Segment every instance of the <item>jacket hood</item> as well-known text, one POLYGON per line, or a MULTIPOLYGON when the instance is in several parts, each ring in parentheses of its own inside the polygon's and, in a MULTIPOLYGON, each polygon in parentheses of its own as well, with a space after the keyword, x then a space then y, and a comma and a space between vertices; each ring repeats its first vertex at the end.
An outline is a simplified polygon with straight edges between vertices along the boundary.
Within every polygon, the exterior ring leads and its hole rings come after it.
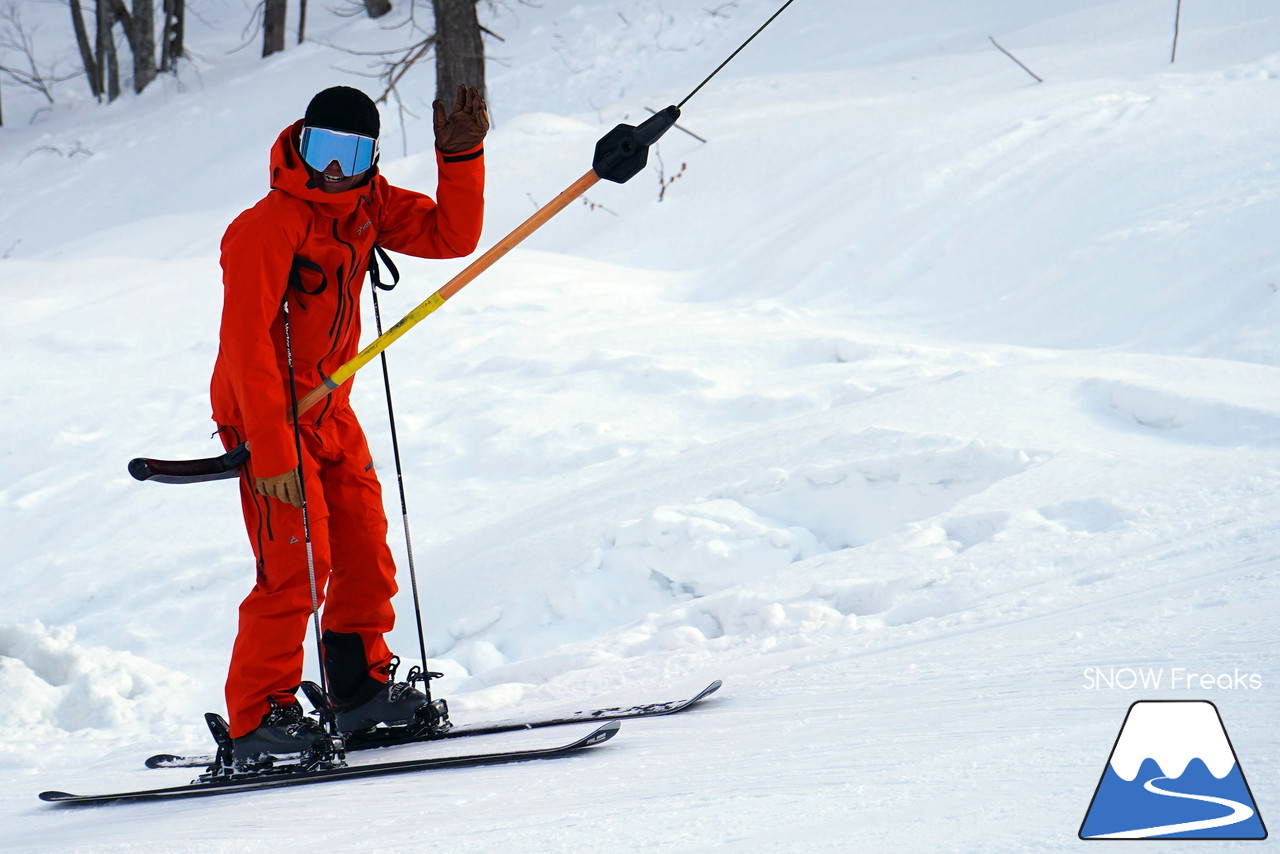
POLYGON ((271 149, 270 188, 282 191, 312 205, 323 214, 334 218, 350 214, 362 200, 367 202, 378 174, 377 166, 372 167, 369 179, 362 185, 340 193, 328 193, 313 183, 309 172, 298 151, 303 120, 299 120, 281 132, 271 149))

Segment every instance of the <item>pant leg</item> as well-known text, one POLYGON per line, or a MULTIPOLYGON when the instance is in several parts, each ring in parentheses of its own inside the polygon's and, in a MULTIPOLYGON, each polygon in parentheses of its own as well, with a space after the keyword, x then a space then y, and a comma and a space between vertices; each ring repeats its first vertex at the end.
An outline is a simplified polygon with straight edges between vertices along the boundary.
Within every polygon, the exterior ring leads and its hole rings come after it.
MULTIPOLYGON (((256 585, 240 605, 238 630, 226 681, 226 698, 231 735, 238 738, 257 728, 270 707, 268 697, 283 703, 293 702, 293 695, 302 680, 305 641, 312 612, 312 590, 301 510, 258 494, 252 482, 256 474, 251 458, 242 470, 240 480, 242 511, 257 564, 256 585)), ((303 458, 312 546, 311 563, 315 570, 317 598, 322 602, 330 565, 327 502, 315 454, 316 438, 304 428, 303 458)), ((228 448, 238 444, 242 431, 233 426, 222 426, 219 432, 228 448)))
POLYGON ((387 541, 388 526, 381 491, 365 436, 350 408, 334 412, 323 429, 322 476, 329 513, 328 530, 331 564, 327 602, 323 616, 327 677, 336 701, 343 704, 362 702, 386 680, 392 655, 383 637, 396 622, 391 599, 397 591, 394 562, 387 541))

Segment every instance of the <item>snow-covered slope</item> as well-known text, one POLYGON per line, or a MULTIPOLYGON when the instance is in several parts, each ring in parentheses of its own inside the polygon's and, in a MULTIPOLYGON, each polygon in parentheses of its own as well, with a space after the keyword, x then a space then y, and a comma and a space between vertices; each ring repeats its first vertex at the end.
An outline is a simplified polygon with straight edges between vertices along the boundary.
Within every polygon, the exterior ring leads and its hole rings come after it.
MULTIPOLYGON (((1135 0, 1059 4, 1004 0, 796 3, 686 108, 681 127, 662 140, 651 168, 625 186, 599 185, 390 350, 429 655, 459 721, 676 696, 720 676, 727 686, 696 714, 629 725, 608 747, 570 761, 461 771, 188 803, 66 813, 35 802, 39 789, 101 790, 187 781, 186 772, 140 771, 145 754, 206 743, 199 714, 217 708, 239 602, 253 578, 232 484, 181 487, 133 483, 123 466, 135 454, 175 458, 213 454, 206 390, 218 338, 218 241, 228 220, 264 193, 268 145, 318 88, 359 79, 364 61, 321 44, 366 49, 387 43, 382 24, 311 9, 312 42, 265 62, 235 48, 247 7, 205 0, 182 76, 102 108, 66 84, 58 105, 21 125, 37 104, 6 88, 0 143, 0 436, 0 785, 5 841, 11 850, 252 850, 325 845, 339 850, 988 851, 1069 849, 1130 701, 1162 697, 1215 700, 1265 820, 1280 791, 1275 711, 1280 461, 1276 139, 1280 12, 1267 0, 1185 5, 1177 64, 1169 64, 1173 3, 1135 0), (1094 676, 1132 668, 1162 674, 1148 689, 1103 688, 1094 676), (1175 673, 1258 676, 1205 689, 1175 673), (991 35, 1046 79, 1039 85, 990 44, 991 35)), ((777 7, 763 0, 697 5, 551 0, 489 7, 492 113, 486 246, 586 171, 594 141, 610 127, 679 100, 777 7)), ((384 172, 406 187, 433 188, 428 69, 403 88, 405 112, 384 109, 384 172)), ((403 260, 404 285, 383 301, 383 316, 405 313, 466 263, 403 260)), ((362 373, 353 396, 385 473, 392 469, 379 383, 362 373)), ((417 645, 406 582, 394 647, 411 664, 417 645)))

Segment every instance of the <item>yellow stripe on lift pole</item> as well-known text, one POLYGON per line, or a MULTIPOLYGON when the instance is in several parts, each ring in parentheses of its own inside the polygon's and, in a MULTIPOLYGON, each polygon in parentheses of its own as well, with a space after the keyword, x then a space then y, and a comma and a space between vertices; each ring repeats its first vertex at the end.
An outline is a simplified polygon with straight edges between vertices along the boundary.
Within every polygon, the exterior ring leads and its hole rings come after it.
POLYGON ((336 389, 419 322, 427 317, 468 284, 571 203, 581 196, 601 178, 593 168, 519 226, 356 355, 337 369, 325 382, 308 392, 298 403, 298 413, 303 414, 336 389))

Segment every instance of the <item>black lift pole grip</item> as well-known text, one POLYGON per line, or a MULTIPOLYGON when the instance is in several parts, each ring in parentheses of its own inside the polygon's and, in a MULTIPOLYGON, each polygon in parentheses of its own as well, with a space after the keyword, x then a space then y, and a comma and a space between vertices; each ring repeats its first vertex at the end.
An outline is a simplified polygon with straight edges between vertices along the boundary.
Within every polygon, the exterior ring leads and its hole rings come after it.
POLYGON ((644 169, 647 164, 649 147, 674 125, 680 115, 679 107, 672 105, 656 113, 638 126, 619 124, 597 142, 593 162, 593 170, 600 178, 623 184, 644 169))

